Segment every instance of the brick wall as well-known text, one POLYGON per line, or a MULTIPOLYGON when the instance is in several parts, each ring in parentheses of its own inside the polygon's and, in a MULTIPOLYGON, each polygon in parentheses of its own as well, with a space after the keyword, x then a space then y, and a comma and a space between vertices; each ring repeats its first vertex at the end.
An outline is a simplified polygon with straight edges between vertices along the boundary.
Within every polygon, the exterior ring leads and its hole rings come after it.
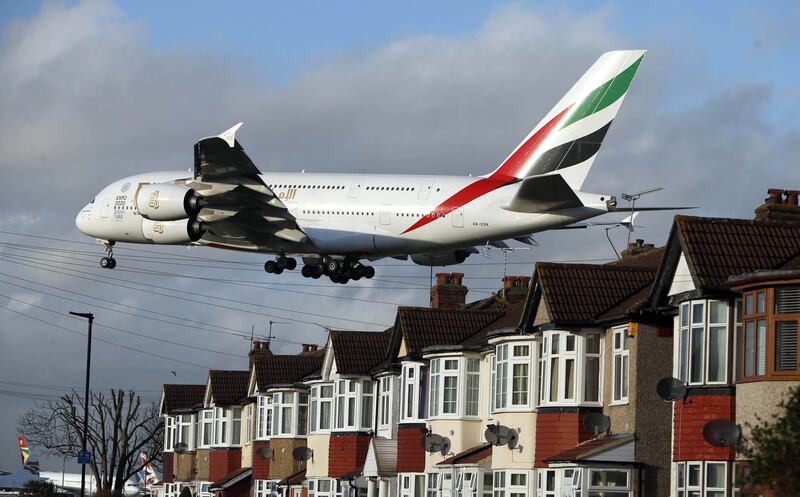
POLYGON ((425 423, 419 424, 399 424, 397 431, 397 471, 403 473, 409 473, 424 472, 425 468, 425 452, 421 444, 421 440, 425 435, 425 423))
POLYGON ((212 482, 218 481, 224 476, 240 468, 241 460, 241 449, 212 449, 209 454, 209 480, 212 482))
POLYGON ((271 459, 266 459, 258 455, 258 450, 262 448, 270 448, 270 441, 253 441, 253 458, 252 462, 253 478, 255 480, 262 480, 269 479, 269 475, 271 459))
POLYGON ((734 447, 716 447, 709 444, 703 438, 703 428, 706 423, 714 419, 725 419, 735 421, 735 396, 728 394, 720 394, 718 395, 690 395, 683 400, 676 401, 674 405, 674 415, 673 422, 674 438, 673 461, 705 460, 734 460, 734 447))
POLYGON ((163 462, 162 460, 163 472, 163 483, 173 483, 173 452, 165 452, 162 454, 163 462))
POLYGON ((294 459, 293 452, 297 447, 306 447, 306 439, 296 438, 274 438, 269 442, 274 451, 274 459, 270 462, 269 475, 269 479, 276 480, 281 480, 292 475, 306 466, 305 461, 298 461, 294 459))
POLYGON ((365 461, 371 436, 360 433, 358 434, 332 434, 330 438, 329 447, 329 463, 328 474, 330 478, 335 478, 351 474, 361 469, 365 461))
POLYGON ((571 410, 567 412, 549 411, 540 411, 536 417, 536 446, 534 466, 540 468, 548 466, 544 461, 557 454, 593 437, 593 435, 583 430, 582 421, 590 413, 571 410))

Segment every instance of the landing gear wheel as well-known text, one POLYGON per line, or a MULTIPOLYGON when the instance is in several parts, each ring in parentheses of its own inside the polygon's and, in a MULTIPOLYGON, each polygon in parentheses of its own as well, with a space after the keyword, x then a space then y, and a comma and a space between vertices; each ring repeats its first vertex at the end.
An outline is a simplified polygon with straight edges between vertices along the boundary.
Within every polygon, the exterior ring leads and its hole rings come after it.
POLYGON ((274 270, 273 274, 280 274, 285 270, 279 267, 276 267, 275 272, 274 270))
POLYGON ((340 264, 335 260, 332 259, 326 262, 325 268, 328 273, 332 275, 338 273, 340 269, 340 264))
POLYGON ((364 269, 364 276, 368 279, 372 279, 375 275, 375 271, 374 267, 370 266, 365 266, 364 269))
POLYGON ((313 271, 311 275, 312 279, 318 279, 324 274, 323 267, 320 265, 316 265, 318 266, 313 266, 313 271))
POLYGON ((278 266, 276 262, 277 261, 270 260, 265 263, 264 268, 267 273, 274 273, 278 270, 278 266))
POLYGON ((358 265, 351 272, 351 278, 355 281, 357 281, 361 279, 365 274, 365 270, 364 266, 358 265))
POLYGON ((281 255, 276 260, 277 267, 281 269, 282 270, 287 268, 288 264, 288 260, 285 256, 281 255))
POLYGON ((100 261, 100 266, 105 269, 112 269, 116 266, 116 262, 113 256, 113 249, 114 241, 103 242, 106 256, 102 257, 100 261))
POLYGON ((113 257, 108 259, 108 269, 114 269, 116 266, 116 261, 113 257))
POLYGON ((101 268, 105 268, 103 269, 109 268, 111 258, 107 257, 102 257, 100 260, 100 264, 101 268))
POLYGON ((287 270, 294 270, 297 266, 297 260, 293 258, 287 258, 287 262, 286 267, 287 270))
POLYGON ((301 270, 301 273, 303 277, 308 278, 313 276, 314 271, 313 267, 308 265, 304 265, 301 270))
POLYGON ((330 277, 331 282, 335 283, 339 283, 340 277, 341 276, 337 273, 332 273, 334 274, 330 274, 329 279, 330 277))

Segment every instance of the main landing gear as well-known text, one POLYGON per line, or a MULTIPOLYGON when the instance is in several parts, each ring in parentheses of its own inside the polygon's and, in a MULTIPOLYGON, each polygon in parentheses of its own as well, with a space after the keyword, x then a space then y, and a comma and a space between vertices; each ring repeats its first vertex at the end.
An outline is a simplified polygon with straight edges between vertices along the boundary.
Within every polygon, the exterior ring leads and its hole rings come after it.
POLYGON ((116 261, 113 257, 113 248, 114 242, 104 242, 104 249, 107 255, 100 259, 100 264, 101 268, 108 269, 114 269, 116 266, 116 261))
MULTIPOLYGON (((356 258, 348 257, 344 259, 336 259, 326 256, 321 259, 317 258, 304 258, 304 264, 301 270, 302 277, 318 279, 324 275, 328 276, 332 282, 343 284, 351 280, 357 281, 362 278, 370 279, 376 275, 374 267, 362 265, 356 258)), ((293 258, 281 255, 274 260, 267 261, 264 266, 266 272, 274 274, 280 274, 285 270, 292 270, 296 268, 298 262, 293 258)))
POLYGON ((294 270, 297 265, 296 259, 282 255, 279 255, 275 260, 267 261, 264 266, 266 272, 274 274, 281 274, 285 270, 294 270))

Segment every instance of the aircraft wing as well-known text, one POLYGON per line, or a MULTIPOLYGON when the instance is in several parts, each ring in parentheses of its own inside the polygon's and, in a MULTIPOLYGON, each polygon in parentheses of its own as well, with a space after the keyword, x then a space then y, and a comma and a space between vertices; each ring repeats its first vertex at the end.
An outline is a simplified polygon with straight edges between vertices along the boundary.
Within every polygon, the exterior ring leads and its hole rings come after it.
POLYGON ((203 197, 203 208, 198 214, 198 219, 206 231, 200 242, 248 250, 271 248, 275 250, 298 251, 297 244, 308 244, 308 238, 286 206, 261 179, 260 172, 235 138, 235 133, 243 123, 239 123, 216 137, 204 138, 196 143, 194 149, 194 179, 188 185, 203 197))
POLYGON ((642 227, 640 226, 635 226, 634 223, 639 212, 635 212, 621 221, 611 222, 580 222, 554 229, 583 229, 596 226, 612 226, 610 227, 622 226, 632 232, 633 232, 635 227, 642 227))

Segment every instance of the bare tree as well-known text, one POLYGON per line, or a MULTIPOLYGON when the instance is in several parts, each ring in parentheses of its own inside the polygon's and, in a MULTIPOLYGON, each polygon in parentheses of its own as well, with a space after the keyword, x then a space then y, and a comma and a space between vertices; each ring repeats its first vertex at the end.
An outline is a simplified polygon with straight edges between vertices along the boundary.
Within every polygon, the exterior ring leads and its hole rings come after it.
MULTIPOLYGON (((163 425, 156 404, 142 405, 140 397, 132 391, 111 390, 110 394, 94 393, 90 394, 89 419, 87 434, 87 450, 92 453, 92 461, 89 466, 99 489, 121 492, 126 481, 144 467, 138 456, 144 453, 150 463, 160 464, 163 445, 163 425)), ((39 403, 18 419, 19 430, 27 436, 32 445, 44 448, 47 453, 63 457, 74 457, 80 447, 83 433, 83 421, 84 405, 82 396, 73 391, 59 400, 39 403)))

